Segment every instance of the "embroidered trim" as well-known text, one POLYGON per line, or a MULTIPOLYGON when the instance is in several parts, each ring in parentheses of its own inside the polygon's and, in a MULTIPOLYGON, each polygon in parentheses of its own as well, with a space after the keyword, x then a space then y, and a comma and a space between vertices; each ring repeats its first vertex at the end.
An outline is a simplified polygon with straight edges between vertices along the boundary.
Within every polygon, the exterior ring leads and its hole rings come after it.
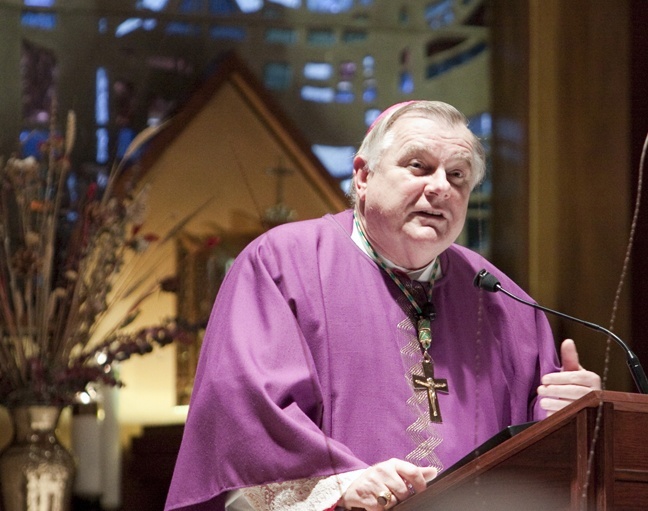
POLYGON ((420 359, 420 349, 417 336, 412 334, 415 329, 411 319, 407 318, 398 324, 397 328, 407 336, 408 341, 400 350, 402 358, 409 369, 404 376, 412 390, 412 395, 407 402, 416 419, 406 430, 417 447, 405 457, 406 461, 418 466, 428 465, 436 468, 440 472, 443 468, 443 464, 434 451, 437 446, 442 442, 443 438, 429 419, 429 413, 424 393, 416 392, 413 386, 413 375, 423 375, 420 359))
POLYGON ((321 511, 335 508, 339 500, 350 485, 364 470, 359 470, 325 477, 300 479, 245 488, 241 490, 252 507, 257 511, 321 511))

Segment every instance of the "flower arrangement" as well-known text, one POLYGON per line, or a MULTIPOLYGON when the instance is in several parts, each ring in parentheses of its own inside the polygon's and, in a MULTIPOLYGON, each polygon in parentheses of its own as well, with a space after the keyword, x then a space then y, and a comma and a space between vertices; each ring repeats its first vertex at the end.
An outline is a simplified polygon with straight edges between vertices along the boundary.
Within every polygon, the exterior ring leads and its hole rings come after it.
POLYGON ((156 289, 147 289, 137 297, 117 324, 100 333, 108 311, 135 288, 115 287, 115 283, 126 262, 139 257, 150 245, 172 239, 172 232, 163 239, 142 230, 146 208, 147 187, 137 190, 134 185, 115 193, 118 181, 128 160, 158 129, 150 128, 137 136, 122 159, 114 164, 103 187, 97 182, 91 183, 81 198, 75 201, 69 201, 66 185, 70 172, 70 158, 75 136, 75 116, 69 113, 65 137, 57 136, 53 127, 42 149, 43 159, 10 157, 0 168, 0 404, 10 407, 23 404, 70 404, 93 383, 121 385, 113 364, 135 354, 149 353, 153 347, 188 337, 174 321, 126 333, 126 328, 137 315, 143 300, 158 290, 173 291, 172 279, 157 283, 156 289))

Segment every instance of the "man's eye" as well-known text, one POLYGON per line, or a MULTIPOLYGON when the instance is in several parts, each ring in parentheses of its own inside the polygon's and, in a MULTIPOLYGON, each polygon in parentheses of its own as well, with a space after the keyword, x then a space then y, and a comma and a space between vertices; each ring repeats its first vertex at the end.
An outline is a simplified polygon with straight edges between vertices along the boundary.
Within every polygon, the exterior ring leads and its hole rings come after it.
POLYGON ((448 173, 449 178, 455 181, 462 181, 466 179, 467 173, 464 171, 460 169, 456 169, 449 172, 448 173))

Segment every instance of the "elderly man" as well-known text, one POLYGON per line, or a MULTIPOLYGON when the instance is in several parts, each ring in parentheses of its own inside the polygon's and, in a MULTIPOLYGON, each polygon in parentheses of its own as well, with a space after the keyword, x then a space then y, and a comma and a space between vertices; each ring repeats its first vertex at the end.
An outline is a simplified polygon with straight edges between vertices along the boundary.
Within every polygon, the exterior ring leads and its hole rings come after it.
POLYGON ((183 440, 167 502, 166 510, 316 510, 361 508, 371 511, 387 509, 425 488, 428 480, 508 425, 540 419, 601 385, 598 376, 580 367, 572 340, 562 344, 563 368, 559 369, 552 335, 544 315, 498 294, 484 294, 472 286, 473 277, 482 267, 498 276, 504 287, 526 297, 523 291, 482 257, 454 243, 464 224, 470 192, 484 175, 483 147, 467 127, 465 117, 451 106, 440 102, 415 101, 392 106, 373 123, 354 160, 354 210, 275 228, 251 243, 235 261, 219 292, 205 337, 183 440))

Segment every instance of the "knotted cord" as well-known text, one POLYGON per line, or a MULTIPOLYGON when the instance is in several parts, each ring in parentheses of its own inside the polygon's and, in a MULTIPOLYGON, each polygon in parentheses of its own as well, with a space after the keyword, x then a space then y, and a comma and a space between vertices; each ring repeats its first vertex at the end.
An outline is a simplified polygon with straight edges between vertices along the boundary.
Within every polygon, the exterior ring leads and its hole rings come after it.
MULTIPOLYGON (((646 153, 648 149, 648 133, 643 145, 638 172, 636 195, 632 220, 630 228, 629 237, 624 259, 613 303, 611 317, 608 330, 613 331, 619 304, 623 287, 625 283, 630 264, 632 251, 634 244, 640 209, 641 199, 643 184, 643 176, 646 153)), ((594 460, 596 445, 599 437, 603 408, 603 399, 601 398, 598 405, 592 441, 589 449, 585 482, 581 496, 582 501, 586 502, 587 494, 594 460)), ((607 339, 603 372, 602 379, 602 389, 605 390, 609 371, 610 359, 610 353, 612 340, 609 336, 607 339)))

